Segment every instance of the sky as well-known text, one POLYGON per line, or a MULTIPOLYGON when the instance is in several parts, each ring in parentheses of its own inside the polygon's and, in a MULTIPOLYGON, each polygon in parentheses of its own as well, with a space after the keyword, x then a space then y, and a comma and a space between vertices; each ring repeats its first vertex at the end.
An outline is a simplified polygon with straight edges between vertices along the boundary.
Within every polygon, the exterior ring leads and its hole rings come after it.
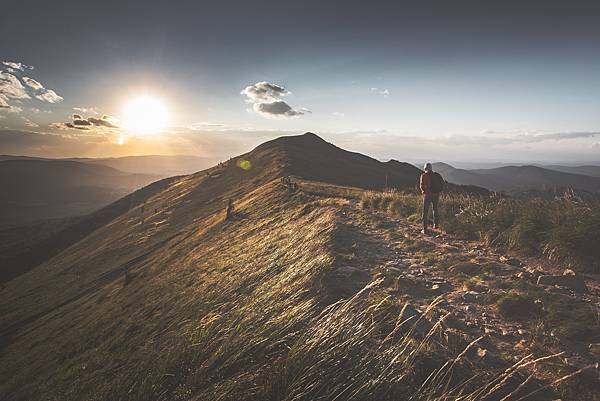
POLYGON ((600 158, 600 2, 594 1, 354 1, 183 1, 22 1, 2 4, 0 28, 0 153, 51 157, 95 157, 149 154, 184 154, 226 158, 249 150, 255 145, 278 136, 312 131, 340 146, 382 159, 415 160, 533 162, 599 162, 600 158))

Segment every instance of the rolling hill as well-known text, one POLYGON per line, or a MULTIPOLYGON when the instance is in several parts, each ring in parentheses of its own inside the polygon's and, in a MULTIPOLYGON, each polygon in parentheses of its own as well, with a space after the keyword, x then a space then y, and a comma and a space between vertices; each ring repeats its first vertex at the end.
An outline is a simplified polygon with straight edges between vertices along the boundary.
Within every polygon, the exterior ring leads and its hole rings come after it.
POLYGON ((159 177, 166 177, 190 174, 210 167, 219 162, 218 159, 202 157, 182 155, 154 155, 132 156, 105 158, 74 158, 52 159, 35 157, 12 155, 0 155, 0 161, 15 160, 59 161, 69 161, 88 164, 107 166, 128 173, 153 175, 159 177))
MULTIPOLYGON (((414 225, 360 207, 359 201, 366 190, 383 189, 391 184, 400 189, 413 189, 421 170, 400 162, 383 163, 356 153, 347 152, 310 133, 266 142, 248 153, 198 173, 161 181, 102 210, 94 225, 83 223, 87 231, 55 234, 64 238, 57 253, 48 253, 41 264, 5 283, 0 292, 0 395, 6 400, 290 400, 443 400, 515 399, 536 391, 528 400, 554 399, 557 395, 543 386, 551 380, 543 375, 528 377, 519 364, 502 374, 521 357, 524 368, 535 364, 526 351, 515 348, 519 334, 508 334, 500 341, 483 339, 478 319, 501 319, 493 306, 461 302, 465 277, 452 269, 481 269, 503 281, 520 271, 515 267, 498 261, 498 255, 469 243, 422 236, 414 225), (230 200, 234 203, 232 218, 225 218, 225 208, 230 200)), ((507 333, 518 333, 519 323, 505 323, 507 333)), ((506 293, 506 284, 491 295, 506 293)))
POLYGON ((159 178, 152 175, 125 173, 110 167, 69 161, 57 160, 13 159, 0 162, 0 185, 3 189, 0 193, 0 226, 18 225, 43 219, 70 217, 86 214, 98 209, 159 178))
POLYGON ((540 191, 569 188, 596 193, 600 192, 600 178, 581 174, 569 173, 552 169, 535 166, 505 166, 496 168, 467 170, 457 168, 445 163, 434 163, 434 170, 439 171, 447 181, 462 185, 474 185, 486 188, 490 190, 511 193, 536 190, 540 191))
POLYGON ((578 174, 595 177, 600 177, 600 165, 592 165, 572 166, 550 165, 545 165, 544 168, 573 174, 578 174))

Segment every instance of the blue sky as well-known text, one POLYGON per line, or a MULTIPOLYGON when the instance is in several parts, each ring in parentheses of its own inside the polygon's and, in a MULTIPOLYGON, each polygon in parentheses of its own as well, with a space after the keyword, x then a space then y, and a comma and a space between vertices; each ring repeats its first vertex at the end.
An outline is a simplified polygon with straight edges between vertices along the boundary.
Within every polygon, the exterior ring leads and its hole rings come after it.
POLYGON ((342 146, 377 157, 409 160, 600 161, 600 6, 597 2, 509 1, 489 5, 479 1, 369 2, 306 1, 302 2, 268 1, 175 2, 159 1, 48 2, 26 1, 3 6, 0 30, 0 53, 3 78, 0 82, 0 152, 52 156, 108 156, 151 153, 177 153, 225 156, 238 153, 277 135, 313 131, 342 146), (151 135, 124 129, 126 103, 146 93, 161 101, 168 112, 168 124, 151 135), (268 85, 282 90, 266 99, 241 93, 246 89, 268 85), (20 83, 27 97, 17 95, 14 78, 20 83), (41 87, 26 85, 25 77, 33 78, 41 87), (57 97, 47 95, 51 89, 57 97))

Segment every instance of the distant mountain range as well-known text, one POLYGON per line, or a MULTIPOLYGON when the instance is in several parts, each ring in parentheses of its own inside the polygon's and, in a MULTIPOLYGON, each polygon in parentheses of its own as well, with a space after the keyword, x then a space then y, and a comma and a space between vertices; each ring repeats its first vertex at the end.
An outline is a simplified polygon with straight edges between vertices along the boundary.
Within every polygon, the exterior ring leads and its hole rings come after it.
POLYGON ((26 156, 0 155, 0 161, 13 160, 17 159, 21 160, 72 161, 89 164, 108 166, 128 173, 147 174, 165 177, 190 174, 211 167, 221 160, 214 158, 209 158, 185 155, 155 155, 131 156, 108 158, 75 158, 53 159, 26 156))
POLYGON ((19 158, 0 162, 0 227, 22 224, 43 219, 68 217, 87 214, 104 206, 160 178, 156 175, 127 173, 108 166, 61 160, 49 160, 30 158, 19 158))
POLYGON ((438 171, 448 182, 464 185, 477 185, 495 191, 500 191, 510 193, 515 193, 523 191, 562 189, 569 188, 596 193, 600 193, 600 167, 596 166, 569 167, 563 166, 549 166, 545 168, 531 165, 521 166, 508 166, 486 169, 474 169, 470 170, 457 168, 445 163, 434 163, 434 170, 438 171))

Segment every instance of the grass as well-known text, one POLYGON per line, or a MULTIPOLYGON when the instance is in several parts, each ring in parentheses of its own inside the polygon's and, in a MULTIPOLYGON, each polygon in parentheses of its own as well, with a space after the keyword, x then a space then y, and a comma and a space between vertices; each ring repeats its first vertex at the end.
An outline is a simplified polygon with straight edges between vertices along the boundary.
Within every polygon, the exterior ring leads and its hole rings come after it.
MULTIPOLYGON (((595 233, 600 232, 600 201, 592 199, 583 199, 570 192, 566 192, 561 196, 550 199, 538 197, 510 198, 496 194, 486 195, 475 195, 463 193, 442 194, 440 211, 442 228, 448 233, 466 239, 480 239, 501 250, 515 251, 524 255, 543 256, 552 261, 568 264, 576 270, 595 273, 600 272, 600 249, 597 245, 595 233)), ((388 211, 394 215, 401 216, 413 221, 419 221, 422 202, 421 195, 410 192, 371 192, 364 193, 361 203, 362 208, 388 211)))
MULTIPOLYGON (((34 319, 2 348, 0 393, 10 400, 54 399, 119 400, 363 400, 407 399, 416 401, 501 399, 514 391, 512 401, 534 390, 524 372, 536 360, 532 356, 507 369, 497 369, 469 356, 479 342, 468 343, 450 335, 443 323, 447 317, 434 301, 423 314, 429 318, 431 329, 424 332, 421 318, 405 319, 400 301, 374 276, 353 295, 340 298, 336 288, 356 286, 353 276, 337 276, 333 287, 327 279, 341 256, 348 255, 354 242, 360 242, 341 213, 346 204, 338 199, 326 201, 319 195, 289 194, 275 181, 236 199, 235 210, 239 217, 223 221, 224 203, 208 203, 184 183, 148 201, 148 209, 169 204, 140 224, 139 211, 134 210, 89 236, 46 265, 16 279, 1 295, 0 316, 8 324, 34 319), (170 215, 168 223, 156 226, 152 223, 163 219, 170 215), (125 283, 129 272, 135 275, 125 283), (181 202, 169 201, 181 196, 181 202), (145 227, 152 227, 152 237, 145 227)), ((359 243, 357 257, 344 257, 342 262, 367 271, 373 268, 360 254, 366 243, 359 243)), ((409 240, 415 251, 432 253, 426 243, 409 240)))

